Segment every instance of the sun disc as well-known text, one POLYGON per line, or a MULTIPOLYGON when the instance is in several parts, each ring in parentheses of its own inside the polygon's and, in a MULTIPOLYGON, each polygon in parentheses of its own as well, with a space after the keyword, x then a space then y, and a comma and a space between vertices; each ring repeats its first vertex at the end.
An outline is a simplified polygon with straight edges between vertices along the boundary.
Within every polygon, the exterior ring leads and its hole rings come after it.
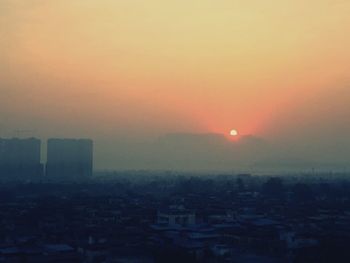
POLYGON ((233 136, 238 136, 238 131, 234 129, 230 131, 230 135, 233 136))

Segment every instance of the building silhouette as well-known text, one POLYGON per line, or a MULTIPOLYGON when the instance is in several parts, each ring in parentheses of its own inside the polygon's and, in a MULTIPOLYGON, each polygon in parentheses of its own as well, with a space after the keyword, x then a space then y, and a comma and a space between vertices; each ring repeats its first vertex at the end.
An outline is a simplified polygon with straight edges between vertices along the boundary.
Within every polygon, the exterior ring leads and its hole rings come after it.
POLYGON ((43 166, 40 161, 41 155, 41 141, 35 138, 21 139, 17 138, 5 139, 0 138, 0 174, 2 180, 32 180, 39 179, 43 174, 43 166))
POLYGON ((86 139, 49 139, 47 145, 47 152, 46 175, 47 179, 50 180, 62 181, 69 180, 80 180, 88 178, 92 175, 93 165, 93 144, 92 140, 86 139))

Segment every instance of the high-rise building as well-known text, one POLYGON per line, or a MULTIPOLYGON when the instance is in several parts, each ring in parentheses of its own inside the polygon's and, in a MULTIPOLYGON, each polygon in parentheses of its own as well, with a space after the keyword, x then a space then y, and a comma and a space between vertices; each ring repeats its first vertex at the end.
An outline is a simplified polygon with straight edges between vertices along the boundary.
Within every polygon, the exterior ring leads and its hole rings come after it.
POLYGON ((22 139, 16 138, 8 139, 4 139, 0 138, 0 179, 31 180, 40 178, 43 173, 43 167, 40 161, 41 155, 41 140, 34 138, 22 139))
POLYGON ((86 139, 49 139, 47 145, 47 154, 46 175, 48 180, 79 180, 90 177, 92 175, 93 165, 93 144, 92 140, 86 139))

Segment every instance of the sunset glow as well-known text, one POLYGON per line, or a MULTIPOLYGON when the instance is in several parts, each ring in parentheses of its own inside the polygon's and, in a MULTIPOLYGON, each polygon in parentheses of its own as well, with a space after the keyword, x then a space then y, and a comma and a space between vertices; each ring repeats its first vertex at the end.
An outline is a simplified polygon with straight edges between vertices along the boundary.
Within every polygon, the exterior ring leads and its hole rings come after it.
MULTIPOLYGON (((281 115, 298 109, 309 99, 346 86, 349 80, 350 58, 350 1, 313 0, 253 1, 239 0, 205 0, 201 1, 185 0, 170 1, 158 0, 59 0, 6 0, 0 2, 0 28, 2 38, 0 42, 0 79, 1 83, 0 114, 4 135, 18 129, 40 130, 41 135, 69 135, 82 134, 88 137, 101 138, 131 138, 142 141, 172 132, 216 133, 225 134, 232 129, 232 122, 240 134, 250 134, 267 137, 278 135, 283 136, 282 130, 288 132, 287 124, 280 124, 281 115)), ((323 117, 319 114, 314 117, 315 122, 323 117)))
POLYGON ((165 262, 169 263, 188 262, 212 263, 219 262, 278 262, 299 263, 350 262, 350 0, 0 0, 0 178, 1 232, 0 263, 19 262, 165 262))

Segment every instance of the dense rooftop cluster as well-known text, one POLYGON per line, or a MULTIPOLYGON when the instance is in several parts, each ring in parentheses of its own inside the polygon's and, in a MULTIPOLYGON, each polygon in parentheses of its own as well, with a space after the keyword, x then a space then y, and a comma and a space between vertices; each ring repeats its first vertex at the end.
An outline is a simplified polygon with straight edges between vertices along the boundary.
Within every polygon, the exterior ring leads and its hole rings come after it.
POLYGON ((350 262, 350 252, 347 247, 350 242, 350 182, 345 174, 321 175, 316 174, 278 177, 243 175, 199 175, 167 173, 125 172, 123 173, 101 173, 89 182, 77 183, 6 183, 0 184, 0 262, 103 262, 107 263, 118 262, 235 262, 239 263, 260 262, 350 262))

